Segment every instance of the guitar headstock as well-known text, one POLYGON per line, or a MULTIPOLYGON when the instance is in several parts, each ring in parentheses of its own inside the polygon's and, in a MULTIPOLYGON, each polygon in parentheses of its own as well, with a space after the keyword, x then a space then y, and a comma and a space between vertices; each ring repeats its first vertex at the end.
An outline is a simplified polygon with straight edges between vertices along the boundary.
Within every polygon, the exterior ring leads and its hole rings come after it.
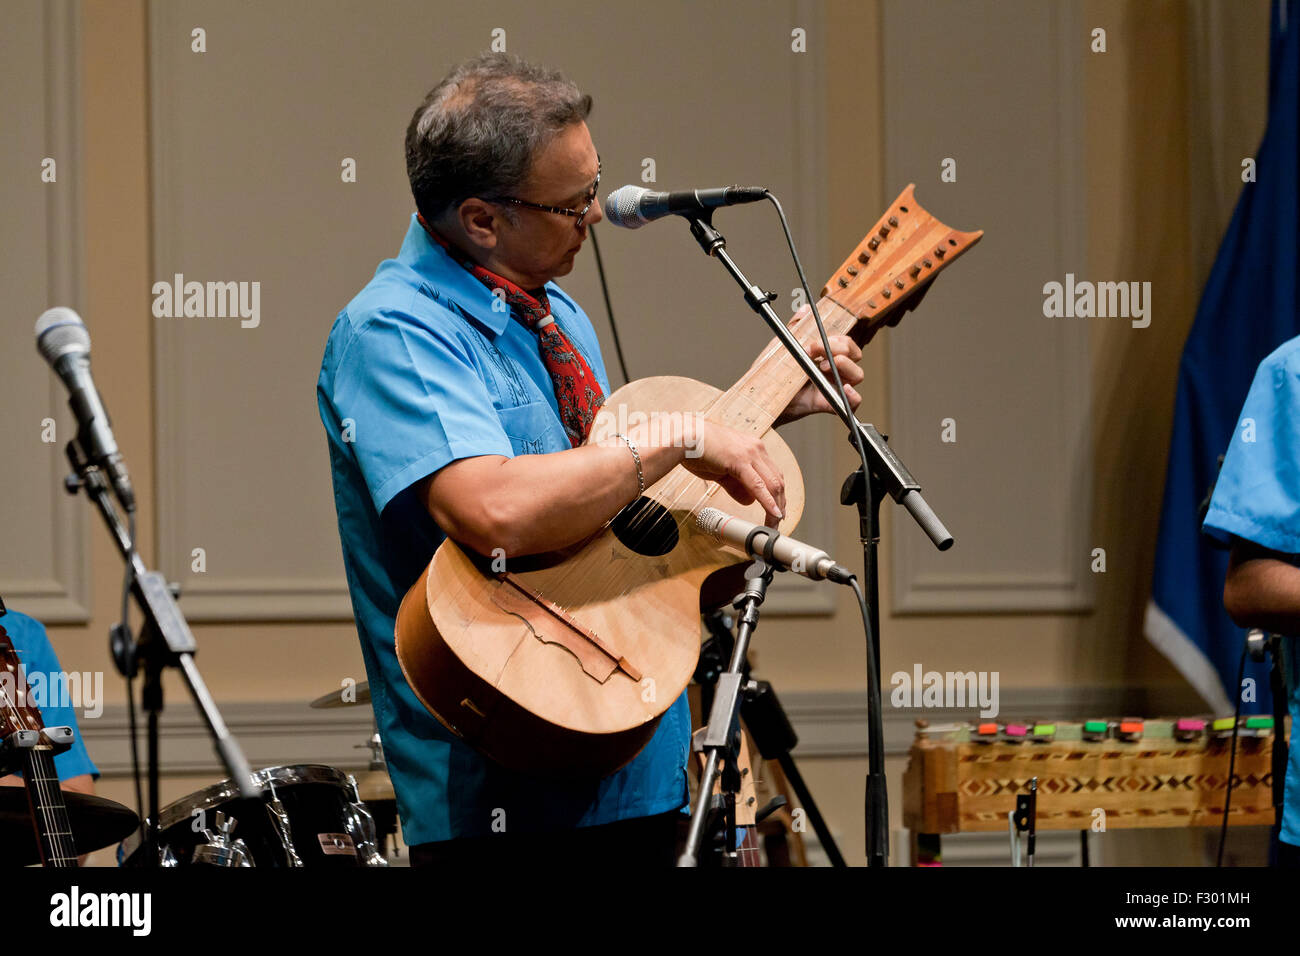
POLYGON ((821 293, 870 326, 873 331, 891 319, 894 325, 901 316, 898 307, 919 292, 941 271, 980 240, 983 231, 963 232, 949 228, 915 202, 914 184, 909 184, 853 252, 832 275, 821 293))
POLYGON ((30 704, 30 694, 17 652, 7 631, 0 624, 0 737, 8 737, 17 731, 41 731, 44 726, 39 710, 30 704))

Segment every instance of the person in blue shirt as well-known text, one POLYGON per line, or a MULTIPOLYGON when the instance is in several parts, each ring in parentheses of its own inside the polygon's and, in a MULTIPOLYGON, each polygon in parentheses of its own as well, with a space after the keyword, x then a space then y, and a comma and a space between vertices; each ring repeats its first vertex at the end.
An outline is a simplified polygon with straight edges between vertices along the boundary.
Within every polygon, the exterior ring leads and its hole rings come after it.
MULTIPOLYGON (((1237 430, 1226 453, 1202 530, 1232 548, 1223 594, 1224 606, 1237 625, 1285 635, 1282 646, 1292 729, 1300 724, 1300 656, 1296 645, 1300 632, 1300 336, 1283 344, 1260 363, 1239 418, 1237 430)), ((1277 864, 1300 868, 1300 748, 1293 739, 1289 750, 1282 823, 1278 835, 1277 864)))
MULTIPOLYGON (((595 444, 582 444, 594 414, 611 390, 595 332, 585 312, 552 281, 570 272, 591 226, 601 220, 599 158, 586 123, 592 100, 561 74, 503 54, 488 54, 462 63, 429 93, 412 118, 406 137, 407 165, 415 206, 401 249, 338 315, 326 344, 317 390, 320 416, 327 434, 343 556, 375 712, 413 865, 563 859, 570 862, 672 863, 681 808, 686 804, 689 713, 684 693, 665 713, 651 741, 628 765, 605 779, 542 780, 508 772, 453 736, 422 706, 403 677, 394 649, 394 621, 401 600, 446 536, 486 556, 501 548, 509 558, 556 550, 587 538, 677 464, 720 484, 741 503, 759 502, 776 519, 785 503, 781 473, 757 438, 708 423, 682 421, 681 432, 651 444, 648 424, 595 444)), ((857 407, 861 349, 850 337, 836 336, 831 347, 851 404, 857 407)), ((780 421, 830 409, 809 385, 796 396, 780 421)), ((808 351, 828 369, 819 346, 808 351)))
MULTIPOLYGON (((38 706, 43 724, 48 727, 70 726, 74 733, 74 743, 68 750, 55 756, 54 761, 61 789, 89 794, 94 794, 93 781, 98 778, 99 772, 91 760, 79 730, 73 701, 46 699, 42 700, 38 687, 50 688, 59 684, 55 677, 63 673, 57 656, 42 624, 31 617, 10 609, 0 616, 0 624, 10 637, 26 675, 42 675, 39 682, 30 680, 34 701, 38 706)), ((0 786, 23 786, 21 775, 0 776, 0 786)))

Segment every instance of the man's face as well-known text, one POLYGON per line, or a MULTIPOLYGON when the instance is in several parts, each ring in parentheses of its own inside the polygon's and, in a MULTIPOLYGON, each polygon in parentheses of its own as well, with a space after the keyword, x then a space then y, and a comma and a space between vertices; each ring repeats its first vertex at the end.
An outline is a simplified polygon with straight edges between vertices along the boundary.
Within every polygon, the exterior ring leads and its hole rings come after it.
MULTIPOLYGON (((538 288, 555 277, 568 274, 587 234, 587 227, 604 218, 597 199, 591 206, 579 228, 575 217, 517 204, 501 204, 514 216, 514 224, 502 218, 497 227, 497 244, 491 254, 492 268, 526 289, 538 288)), ((571 125, 554 137, 535 159, 529 176, 511 197, 528 202, 580 211, 587 203, 597 177, 599 162, 587 125, 580 122, 571 125)))

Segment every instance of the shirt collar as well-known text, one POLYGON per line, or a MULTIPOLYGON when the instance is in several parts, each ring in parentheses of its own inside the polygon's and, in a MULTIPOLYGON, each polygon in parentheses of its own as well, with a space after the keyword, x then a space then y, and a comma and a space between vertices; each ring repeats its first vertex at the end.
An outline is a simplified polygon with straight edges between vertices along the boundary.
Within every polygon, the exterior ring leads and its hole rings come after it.
POLYGON ((426 281, 440 297, 450 301, 490 330, 495 335, 500 335, 511 320, 510 309, 492 308, 498 300, 484 284, 458 263, 440 246, 429 237, 413 212, 407 233, 398 256, 398 261, 410 268, 426 281))

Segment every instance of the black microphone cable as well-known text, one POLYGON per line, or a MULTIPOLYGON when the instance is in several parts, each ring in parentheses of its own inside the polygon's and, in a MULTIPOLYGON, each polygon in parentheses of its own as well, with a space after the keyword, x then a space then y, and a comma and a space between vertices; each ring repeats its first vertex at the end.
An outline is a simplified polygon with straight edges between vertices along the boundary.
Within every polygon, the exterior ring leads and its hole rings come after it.
POLYGON ((1242 651, 1235 694, 1236 701, 1233 730, 1230 748, 1230 757, 1226 787, 1225 801, 1216 863, 1216 867, 1221 868, 1223 864, 1235 767, 1235 760, 1238 744, 1241 707, 1241 687, 1244 677, 1244 670, 1248 649, 1247 643, 1243 641, 1242 651))
POLYGON ((610 297, 607 279, 597 239, 596 229, 593 224, 589 229, 602 292, 618 360, 625 384, 631 381, 628 372, 616 325, 610 297))
MULTIPOLYGON (((769 190, 765 190, 765 196, 776 209, 802 289, 821 340, 830 373, 838 395, 852 418, 853 412, 832 354, 829 338, 817 306, 818 299, 812 294, 783 209, 777 197, 769 190)), ((849 581, 859 602, 863 623, 868 665, 868 705, 880 713, 881 689, 877 663, 877 636, 871 622, 865 596, 855 576, 849 581)), ((864 513, 873 514, 876 506, 872 498, 871 471, 860 428, 851 420, 848 424, 863 472, 864 513)), ((878 755, 882 772, 884 751, 883 730, 879 725, 871 727, 868 744, 869 754, 878 755)), ((878 864, 887 866, 889 855, 887 825, 881 834, 885 845, 872 847, 872 852, 879 857, 878 864)), ((868 543, 863 543, 864 567, 868 560, 868 543)), ((873 813, 880 812, 883 808, 873 807, 873 813)))

